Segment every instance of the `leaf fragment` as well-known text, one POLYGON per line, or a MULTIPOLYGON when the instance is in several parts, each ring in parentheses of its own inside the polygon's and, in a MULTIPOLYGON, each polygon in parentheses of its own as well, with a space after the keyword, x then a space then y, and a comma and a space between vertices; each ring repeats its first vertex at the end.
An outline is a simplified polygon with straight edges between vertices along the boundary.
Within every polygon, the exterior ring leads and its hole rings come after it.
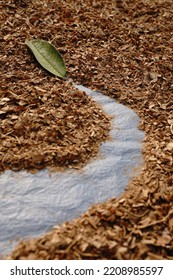
POLYGON ((32 52, 37 60, 42 66, 44 68, 51 73, 61 78, 64 78, 66 74, 66 67, 63 59, 59 52, 48 42, 43 40, 38 39, 34 39, 32 40, 26 40, 26 44, 32 52))

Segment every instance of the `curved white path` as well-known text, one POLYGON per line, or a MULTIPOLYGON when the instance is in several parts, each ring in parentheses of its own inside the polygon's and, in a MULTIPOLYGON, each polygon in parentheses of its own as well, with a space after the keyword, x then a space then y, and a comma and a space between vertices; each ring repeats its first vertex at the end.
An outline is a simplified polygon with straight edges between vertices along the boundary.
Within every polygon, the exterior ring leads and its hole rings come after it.
POLYGON ((144 138, 144 133, 138 130, 139 118, 132 110, 116 102, 112 99, 99 93, 91 91, 79 85, 80 90, 86 91, 96 102, 101 104, 104 111, 113 117, 112 124, 112 129, 110 133, 111 140, 102 143, 99 154, 97 159, 93 159, 81 170, 74 170, 63 172, 50 173, 49 171, 43 170, 34 175, 23 171, 18 172, 8 171, 0 175, 0 254, 4 255, 10 252, 15 244, 15 240, 37 236, 51 229, 52 226, 77 217, 88 209, 93 204, 105 201, 112 197, 118 197, 124 190, 127 185, 130 178, 136 174, 134 169, 140 166, 142 162, 141 150, 142 144, 141 142, 144 138))

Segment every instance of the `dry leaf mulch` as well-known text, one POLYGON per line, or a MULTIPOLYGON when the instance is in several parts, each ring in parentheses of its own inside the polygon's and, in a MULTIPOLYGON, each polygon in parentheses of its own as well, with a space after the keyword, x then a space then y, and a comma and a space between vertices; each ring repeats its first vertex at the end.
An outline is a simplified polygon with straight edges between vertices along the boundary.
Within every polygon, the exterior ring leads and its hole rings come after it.
MULTIPOLYGON (((4 34, 8 47, 7 57, 11 59, 12 66, 8 65, 7 70, 14 75, 15 83, 22 82, 23 77, 28 75, 28 67, 31 78, 38 76, 39 85, 42 89, 42 81, 48 77, 35 67, 34 61, 26 63, 23 43, 25 38, 39 38, 48 40, 54 44, 64 56, 68 71, 68 77, 74 81, 101 91, 135 110, 141 118, 140 128, 146 132, 145 144, 143 150, 145 163, 141 174, 130 183, 125 193, 118 199, 113 199, 92 207, 78 219, 57 226, 51 231, 35 239, 21 242, 7 259, 173 259, 173 159, 172 155, 173 149, 172 135, 173 131, 173 122, 172 113, 173 103, 172 92, 173 88, 172 79, 173 65, 172 60, 173 34, 173 0, 136 0, 132 1, 108 0, 103 1, 93 0, 88 1, 82 0, 53 1, 45 0, 41 1, 8 1, 3 4, 4 14, 3 20, 5 25, 4 34), (13 68, 16 62, 21 70, 17 76, 13 68), (24 60, 16 61, 18 53, 24 60)), ((49 78, 51 84, 53 78, 49 78)))
POLYGON ((1 59, 2 65, 0 103, 0 173, 6 169, 19 170, 26 169, 32 172, 47 167, 55 168, 58 167, 63 168, 67 167, 79 168, 85 164, 92 157, 96 156, 101 142, 108 138, 111 125, 111 120, 93 100, 88 95, 77 90, 70 81, 65 82, 53 77, 46 73, 41 68, 39 76, 39 66, 35 61, 35 67, 33 58, 24 43, 28 33, 18 29, 16 22, 9 24, 14 15, 16 6, 7 3, 3 5, 3 13, 1 21, 5 20, 1 29, 2 40, 1 45, 1 59), (21 42, 22 46, 18 40, 19 35, 23 36, 21 42))
POLYGON ((7 169, 17 170, 26 169, 32 171, 42 169, 46 167, 65 167, 78 168, 84 165, 91 157, 96 156, 101 142, 108 138, 110 126, 110 120, 94 102, 85 94, 78 91, 70 86, 60 83, 51 88, 49 83, 44 84, 40 87, 36 86, 31 90, 31 86, 25 82, 24 87, 20 84, 16 85, 9 83, 6 87, 6 79, 4 76, 1 96, 0 107, 2 108, 0 112, 1 121, 0 158, 0 171, 7 169), (63 87, 60 91, 59 84, 63 87))

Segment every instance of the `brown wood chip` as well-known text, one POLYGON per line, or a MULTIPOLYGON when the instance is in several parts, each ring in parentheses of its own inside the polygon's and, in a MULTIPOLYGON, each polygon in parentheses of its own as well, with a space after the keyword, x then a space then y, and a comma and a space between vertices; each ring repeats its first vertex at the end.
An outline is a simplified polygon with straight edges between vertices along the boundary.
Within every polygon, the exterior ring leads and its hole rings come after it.
POLYGON ((102 92, 116 99, 135 110, 141 118, 140 128, 147 132, 143 152, 145 162, 142 173, 130 183, 126 191, 119 200, 114 198, 106 202, 92 207, 79 218, 59 226, 55 226, 51 231, 35 239, 20 242, 7 259, 173 259, 173 165, 172 148, 173 120, 172 110, 173 106, 172 62, 172 38, 173 4, 172 0, 126 0, 122 1, 114 0, 97 0, 91 1, 73 0, 14 1, 10 0, 0 4, 2 9, 1 20, 1 91, 0 112, 1 128, 0 157, 0 171, 9 168, 17 170, 21 168, 23 161, 23 168, 41 168, 46 165, 73 163, 77 161, 84 162, 98 150, 98 143, 107 137, 108 119, 92 101, 84 94, 77 91, 66 81, 61 81, 51 76, 38 66, 24 44, 25 39, 40 38, 52 42, 62 54, 66 62, 68 72, 67 78, 102 92), (28 146, 31 152, 27 154, 28 146))

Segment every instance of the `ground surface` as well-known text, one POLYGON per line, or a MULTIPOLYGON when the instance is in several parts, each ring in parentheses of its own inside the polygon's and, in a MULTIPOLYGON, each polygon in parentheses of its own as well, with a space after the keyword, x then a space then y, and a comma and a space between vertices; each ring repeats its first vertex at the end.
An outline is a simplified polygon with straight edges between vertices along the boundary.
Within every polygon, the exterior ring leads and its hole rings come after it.
MULTIPOLYGON (((1 2, 3 10, 2 17, 2 42, 8 49, 3 55, 2 59, 4 71, 10 76, 3 78, 3 86, 7 86, 10 82, 24 92, 29 81, 38 91, 47 90, 53 87, 57 79, 48 75, 44 70, 40 69, 30 57, 25 58, 27 53, 23 44, 25 39, 38 38, 49 40, 59 49, 65 59, 68 71, 67 77, 74 81, 100 91, 116 99, 135 110, 141 118, 141 127, 146 133, 145 145, 143 151, 145 162, 142 174, 130 183, 125 193, 118 199, 113 199, 103 204, 93 206, 88 212, 78 219, 55 227, 52 231, 34 240, 21 242, 9 258, 14 259, 173 259, 173 209, 172 156, 173 144, 170 139, 173 132, 173 123, 171 111, 173 105, 172 90, 172 52, 173 40, 172 36, 173 10, 173 0, 153 0, 115 1, 111 0, 99 1, 83 1, 79 0, 55 1, 43 0, 45 1, 5 1, 1 2), (22 59, 18 60, 19 52, 22 59)), ((61 88, 70 86, 66 81, 61 81, 61 88)))

